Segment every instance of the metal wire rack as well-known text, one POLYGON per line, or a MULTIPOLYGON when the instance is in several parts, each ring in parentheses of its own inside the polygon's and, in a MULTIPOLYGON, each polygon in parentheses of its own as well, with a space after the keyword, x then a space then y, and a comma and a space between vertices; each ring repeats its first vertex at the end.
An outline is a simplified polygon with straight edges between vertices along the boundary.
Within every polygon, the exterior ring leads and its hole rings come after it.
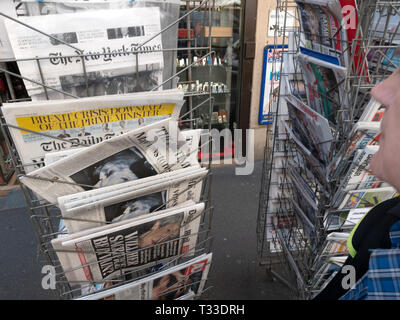
MULTIPOLYGON (((284 18, 279 22, 275 32, 274 44, 276 48, 289 48, 278 53, 282 55, 283 63, 275 63, 273 72, 280 72, 279 89, 269 95, 274 98, 273 113, 274 123, 267 128, 267 137, 264 158, 258 217, 258 254, 260 263, 271 275, 285 282, 291 289, 295 298, 310 299, 323 289, 329 275, 321 281, 324 272, 321 268, 334 255, 324 252, 329 231, 328 216, 335 208, 333 200, 335 193, 341 186, 344 172, 330 180, 320 174, 325 168, 318 163, 311 163, 287 131, 284 124, 291 122, 286 105, 286 97, 293 94, 304 103, 308 104, 304 82, 304 72, 296 57, 305 45, 303 41, 305 34, 311 30, 302 29, 298 3, 309 4, 313 1, 277 1, 276 16, 280 13, 284 18), (294 175, 303 181, 317 206, 314 210, 315 219, 311 224, 302 216, 297 204, 304 198, 306 192, 295 187, 294 175), (295 14, 295 26, 287 26, 287 21, 295 14)), ((343 14, 349 14, 346 19, 341 20, 337 30, 323 40, 341 42, 341 50, 336 53, 339 60, 346 61, 346 75, 332 90, 341 85, 344 90, 343 100, 332 99, 328 91, 324 97, 336 108, 337 121, 330 124, 332 136, 329 163, 335 169, 334 156, 343 154, 349 148, 351 131, 361 115, 370 98, 369 92, 372 87, 390 75, 399 65, 395 52, 399 39, 400 1, 365 1, 355 1, 355 11, 347 12, 343 9, 343 14), (351 29, 350 21, 356 21, 356 26, 351 29), (346 34, 346 38, 338 39, 338 34, 346 34), (349 41, 349 28, 353 38, 349 41)), ((344 157, 344 162, 349 166, 354 159, 344 157)), ((351 2, 341 1, 330 1, 337 5, 351 2)))
MULTIPOLYGON (((38 253, 41 263, 56 267, 56 290, 52 291, 58 299, 74 299, 82 296, 94 286, 105 282, 88 281, 86 288, 68 281, 64 274, 70 270, 63 270, 50 241, 63 233, 58 230, 62 217, 59 208, 54 204, 38 198, 33 192, 21 184, 21 188, 26 201, 30 219, 38 240, 38 253)), ((137 62, 140 54, 147 51, 141 49, 156 36, 162 35, 171 30, 176 35, 179 22, 189 18, 193 12, 200 11, 204 13, 204 25, 209 25, 206 45, 193 46, 189 38, 186 47, 174 47, 169 44, 163 44, 164 49, 159 50, 173 62, 170 70, 164 70, 163 82, 153 86, 150 91, 162 88, 166 89, 176 87, 178 76, 185 72, 190 72, 197 62, 192 59, 191 52, 201 53, 201 58, 214 57, 215 53, 212 49, 212 40, 211 31, 214 2, 210 0, 194 1, 186 1, 187 12, 178 19, 165 22, 160 32, 138 46, 138 50, 135 54, 137 62), (177 52, 185 52, 188 57, 188 65, 177 73, 175 64, 177 52)), ((173 266, 177 265, 201 254, 211 252, 212 243, 211 224, 213 209, 211 202, 211 191, 212 177, 210 173, 203 180, 201 201, 206 204, 201 220, 201 224, 198 233, 190 236, 197 236, 197 243, 192 252, 183 253, 161 266, 138 270, 129 274, 123 274, 109 282, 107 289, 144 278, 173 266)), ((72 99, 79 99, 79 97, 61 89, 45 84, 41 66, 42 61, 50 57, 32 57, 24 60, 37 65, 40 71, 41 81, 37 81, 22 76, 17 72, 9 70, 5 64, 9 62, 17 63, 22 60, 15 59, 1 60, 0 72, 4 73, 10 92, 10 97, 5 102, 16 102, 30 100, 29 96, 21 98, 17 96, 13 89, 13 78, 34 83, 43 87, 45 99, 51 99, 51 93, 56 92, 72 99)), ((211 118, 214 103, 213 92, 210 90, 206 92, 190 92, 184 95, 188 101, 179 118, 181 122, 190 122, 191 128, 195 128, 197 123, 193 113, 201 107, 207 108, 211 118), (191 102, 191 97, 196 95, 204 96, 204 100, 195 106, 191 102)), ((9 132, 10 127, 17 128, 7 124, 2 115, 1 122, 1 129, 5 138, 16 173, 18 177, 26 177, 25 169, 29 166, 44 166, 42 162, 32 163, 22 163, 9 132)), ((86 94, 90 96, 88 80, 84 57, 88 55, 78 48, 43 31, 22 22, 0 11, 1 16, 14 21, 49 38, 74 49, 78 52, 73 58, 81 58, 86 94)), ((26 14, 22 3, 16 1, 16 8, 20 15, 26 14)), ((202 143, 208 145, 209 150, 212 150, 212 138, 202 139, 202 143)), ((139 64, 136 62, 134 75, 140 79, 139 64)), ((208 162, 202 162, 203 166, 210 168, 211 162, 211 156, 208 162)), ((38 134, 42 134, 25 128, 17 127, 38 134)), ((63 140, 59 137, 46 135, 54 139, 63 140)), ((209 74, 211 80, 212 66, 209 67, 209 74)), ((207 129, 211 129, 211 121, 209 121, 207 129)), ((187 26, 190 30, 190 22, 187 26)), ((160 3, 161 7, 166 4, 160 3)), ((208 137, 208 133, 203 133, 208 137)), ((201 295, 200 291, 197 298, 201 295)))

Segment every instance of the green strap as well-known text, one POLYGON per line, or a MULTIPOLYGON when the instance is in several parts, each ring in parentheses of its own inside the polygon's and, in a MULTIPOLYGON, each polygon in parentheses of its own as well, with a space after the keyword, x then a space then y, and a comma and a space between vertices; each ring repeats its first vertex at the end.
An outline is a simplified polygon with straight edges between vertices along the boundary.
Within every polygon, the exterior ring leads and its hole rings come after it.
POLYGON ((362 221, 365 217, 370 211, 368 211, 360 220, 352 230, 347 240, 347 246, 349 253, 353 259, 356 256, 357 252, 355 249, 352 244, 352 239, 355 232, 357 228, 362 221))

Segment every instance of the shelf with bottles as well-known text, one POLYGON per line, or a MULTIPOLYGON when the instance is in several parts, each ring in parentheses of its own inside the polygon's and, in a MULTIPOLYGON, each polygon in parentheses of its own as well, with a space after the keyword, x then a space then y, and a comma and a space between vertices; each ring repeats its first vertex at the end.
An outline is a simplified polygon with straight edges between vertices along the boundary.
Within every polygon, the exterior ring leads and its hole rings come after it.
MULTIPOLYGON (((196 55, 194 55, 193 57, 192 64, 193 62, 192 68, 202 67, 206 66, 206 67, 210 66, 217 67, 229 67, 226 63, 224 59, 217 56, 213 57, 209 56, 203 58, 196 55)), ((182 59, 177 58, 176 62, 177 68, 184 68, 188 66, 189 66, 189 60, 186 56, 186 58, 180 58, 182 59)))
POLYGON ((227 85, 221 82, 210 82, 206 81, 201 83, 199 79, 194 81, 186 81, 178 82, 177 87, 185 92, 185 96, 190 96, 190 95, 194 96, 199 95, 207 95, 211 92, 213 94, 229 94, 230 91, 227 85))

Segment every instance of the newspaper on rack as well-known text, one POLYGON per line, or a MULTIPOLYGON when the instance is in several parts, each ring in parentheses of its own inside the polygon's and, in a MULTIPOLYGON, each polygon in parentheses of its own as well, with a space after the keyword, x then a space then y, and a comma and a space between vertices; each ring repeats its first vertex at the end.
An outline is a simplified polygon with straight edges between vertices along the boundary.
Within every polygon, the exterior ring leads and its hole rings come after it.
POLYGON ((315 225, 316 218, 318 211, 318 207, 315 194, 304 179, 290 163, 287 168, 288 176, 292 184, 292 188, 295 195, 298 203, 300 207, 306 215, 313 225, 315 225))
POLYGON ((347 240, 350 235, 349 233, 341 232, 331 232, 331 233, 327 235, 326 240, 325 246, 321 254, 321 255, 325 256, 342 255, 348 255, 347 240))
POLYGON ((281 121, 283 126, 287 132, 289 137, 294 141, 294 144, 297 150, 301 153, 305 160, 305 164, 322 185, 324 185, 326 178, 325 168, 321 164, 320 162, 312 153, 302 142, 296 135, 292 130, 287 122, 281 121))
POLYGON ((212 259, 212 253, 204 254, 182 264, 178 265, 145 278, 118 286, 112 287, 105 290, 78 298, 77 300, 185 300, 190 299, 201 294, 204 289, 212 259))
POLYGON ((338 210, 343 210, 361 208, 371 208, 380 203, 384 201, 392 198, 397 196, 396 190, 392 187, 383 187, 385 188, 362 189, 349 191, 338 208, 338 210))
POLYGON ((331 144, 333 139, 329 123, 326 118, 325 118, 307 106, 294 96, 287 96, 286 98, 290 120, 292 125, 292 130, 301 141, 321 163, 325 168, 330 160, 331 150, 331 144))
POLYGON ((377 177, 372 174, 369 169, 370 162, 374 154, 378 151, 379 147, 377 146, 366 146, 365 148, 357 151, 353 161, 349 169, 346 174, 341 180, 341 182, 338 188, 333 197, 332 202, 333 207, 338 207, 338 205, 342 203, 347 193, 352 190, 363 189, 369 189, 374 188, 385 187, 390 186, 386 183, 385 183, 377 177))
POLYGON ((52 240, 52 245, 57 254, 67 280, 72 283, 79 283, 84 284, 90 281, 97 282, 113 278, 175 259, 181 255, 187 253, 193 254, 196 244, 201 217, 204 207, 204 203, 195 204, 190 201, 187 205, 153 213, 146 216, 127 220, 117 223, 88 230, 52 240))
POLYGON ((24 80, 25 85, 29 95, 33 96, 44 93, 44 87, 36 83, 43 83, 52 88, 60 90, 74 96, 83 97, 99 95, 128 93, 151 90, 162 82, 162 71, 164 66, 162 48, 161 35, 156 35, 161 31, 160 18, 160 11, 158 7, 135 7, 126 9, 104 10, 91 10, 73 13, 53 14, 43 16, 19 17, 20 21, 51 36, 46 35, 11 20, 5 21, 8 34, 22 76, 35 82, 24 80), (145 45, 140 47, 146 40, 151 40, 145 45), (31 59, 38 56, 39 62, 31 59))
POLYGON ((65 100, 34 102, 6 103, 2 106, 2 111, 19 155, 27 173, 42 166, 46 154, 64 150, 92 145, 119 135, 138 127, 171 117, 173 119, 177 120, 183 104, 183 92, 175 89, 156 92, 137 93, 129 94, 85 98, 74 100, 65 100), (21 127, 30 131, 25 131, 11 126, 21 127))
POLYGON ((318 291, 323 290, 327 285, 335 276, 341 269, 344 264, 347 257, 345 256, 338 256, 336 257, 332 257, 327 260, 321 267, 318 271, 315 276, 313 287, 314 289, 318 289, 318 291))
POLYGON ((180 133, 175 120, 166 119, 148 125, 137 128, 126 133, 98 143, 47 166, 32 172, 20 178, 20 181, 41 197, 51 203, 56 203, 58 197, 66 195, 117 184, 183 168, 191 166, 200 166, 198 160, 190 156, 191 152, 187 147, 185 139, 180 133))
POLYGON ((206 169, 196 167, 178 170, 171 173, 160 174, 158 175, 112 186, 62 197, 58 198, 58 203, 68 231, 70 234, 103 225, 121 221, 144 215, 167 208, 175 207, 189 200, 196 202, 200 201, 202 186, 202 181, 207 173, 206 169))
MULTIPOLYGON (((202 129, 197 129, 193 130, 189 130, 181 131, 182 135, 186 141, 186 146, 189 151, 190 149, 190 154, 188 154, 188 158, 192 158, 193 162, 198 157, 197 146, 199 146, 201 134, 202 129)), ((46 153, 44 157, 44 165, 46 166, 57 161, 67 157, 77 152, 82 150, 84 148, 76 148, 74 149, 70 149, 63 151, 56 152, 46 153)))
POLYGON ((338 178, 339 177, 346 172, 347 172, 356 153, 358 151, 365 148, 367 146, 375 146, 379 144, 381 134, 380 129, 380 122, 357 122, 354 126, 352 130, 349 135, 348 142, 344 144, 331 162, 328 167, 328 178, 329 180, 338 178))
POLYGON ((326 118, 331 122, 335 124, 344 124, 342 123, 350 117, 347 113, 348 109, 345 92, 345 79, 347 75, 347 69, 339 65, 339 62, 337 58, 313 51, 305 48, 301 48, 301 53, 296 56, 299 64, 303 72, 306 89, 308 104, 311 108, 326 118))
MULTIPOLYGON (((0 16, 0 60, 7 60, 14 59, 14 55, 9 39, 6 29, 5 24, 6 17, 0 16)), ((17 18, 16 14, 15 5, 12 0, 4 0, 0 2, 0 12, 5 14, 13 18, 17 18)))
POLYGON ((296 0, 301 27, 301 33, 300 46, 339 58, 342 66, 348 66, 348 56, 346 53, 346 35, 344 31, 341 27, 341 22, 337 16, 329 8, 336 4, 333 0, 329 1, 311 0, 296 0))
POLYGON ((385 111, 385 107, 380 103, 373 98, 371 96, 371 98, 368 103, 365 107, 361 116, 360 117, 359 121, 364 122, 380 122, 382 119, 385 111))
MULTIPOLYGON (((170 79, 176 71, 176 58, 177 54, 176 50, 169 50, 177 47, 178 24, 177 23, 171 27, 172 24, 178 20, 180 9, 180 0, 126 0, 66 0, 62 1, 56 0, 41 0, 40 2, 35 0, 22 0, 25 4, 27 15, 32 16, 68 13, 75 13, 83 11, 92 10, 128 9, 134 7, 158 7, 160 10, 160 14, 162 34, 162 42, 164 61, 163 80, 170 79)), ((175 87, 171 80, 162 86, 165 90, 175 87)), ((55 92, 47 92, 51 99, 58 99, 59 93, 55 92)), ((43 95, 37 98, 42 100, 46 98, 43 95)))

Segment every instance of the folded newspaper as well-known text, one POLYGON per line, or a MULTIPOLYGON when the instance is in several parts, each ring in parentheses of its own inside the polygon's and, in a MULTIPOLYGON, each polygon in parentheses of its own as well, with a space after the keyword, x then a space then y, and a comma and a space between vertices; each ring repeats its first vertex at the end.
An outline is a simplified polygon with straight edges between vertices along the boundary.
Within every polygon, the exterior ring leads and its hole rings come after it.
POLYGON ((291 120, 292 128, 296 135, 312 154, 320 161, 323 166, 327 166, 330 159, 331 151, 331 146, 333 138, 332 135, 328 120, 312 109, 307 106, 294 96, 287 96, 286 98, 290 122, 291 120))
POLYGON ((105 290, 78 298, 77 300, 182 300, 191 299, 201 294, 205 285, 210 267, 212 258, 212 253, 201 255, 191 260, 181 264, 139 280, 131 282, 118 286, 109 288, 105 290))
POLYGON ((73 100, 64 100, 35 102, 5 103, 2 107, 2 111, 19 155, 27 173, 42 166, 46 154, 75 148, 89 146, 122 134, 138 127, 168 118, 178 120, 183 102, 183 92, 175 89, 156 92, 139 93, 119 95, 85 98, 73 100), (30 130, 25 131, 14 127, 30 130))
POLYGON ((342 59, 341 66, 348 66, 348 56, 343 52, 346 52, 346 35, 344 31, 341 27, 341 22, 337 16, 332 12, 330 7, 335 5, 334 1, 302 0, 296 0, 301 25, 300 46, 342 59))
POLYGON ((197 239, 201 217, 204 207, 204 203, 195 204, 189 201, 187 205, 153 213, 146 216, 127 220, 117 223, 84 231, 63 237, 56 238, 51 241, 53 247, 56 252, 68 282, 85 284, 89 281, 99 281, 110 279, 161 263, 172 260, 183 254, 187 256, 193 255, 197 239))
POLYGON ((69 234, 96 227, 129 219, 164 209, 174 207, 190 200, 196 202, 200 201, 202 186, 202 182, 207 173, 207 169, 194 167, 158 175, 112 186, 62 197, 58 198, 59 206, 69 234))
POLYGON ((341 124, 346 120, 348 120, 349 116, 346 111, 348 108, 345 92, 344 81, 347 75, 347 68, 340 66, 338 59, 324 54, 301 48, 301 53, 296 56, 303 73, 306 86, 308 105, 314 110, 325 117, 334 124, 341 124))
POLYGON ((43 94, 44 88, 40 83, 78 97, 145 91, 151 90, 162 82, 162 71, 164 66, 161 36, 160 11, 158 7, 134 7, 125 9, 103 10, 90 10, 81 12, 25 17, 17 18, 22 22, 44 33, 42 33, 10 20, 5 21, 6 26, 12 48, 17 59, 22 59, 17 63, 22 76, 30 80, 23 80, 30 96, 43 94), (37 60, 28 60, 38 56, 40 63, 40 68, 37 60))
MULTIPOLYGON (((52 203, 56 203, 58 197, 96 188, 100 188, 142 178, 193 166, 200 166, 198 160, 191 156, 193 150, 187 149, 186 140, 180 133, 175 120, 167 119, 149 125, 137 128, 119 136, 95 144, 56 162, 32 172, 20 178, 20 181, 41 197, 52 203)), ((192 147, 197 149, 197 145, 192 147)))

